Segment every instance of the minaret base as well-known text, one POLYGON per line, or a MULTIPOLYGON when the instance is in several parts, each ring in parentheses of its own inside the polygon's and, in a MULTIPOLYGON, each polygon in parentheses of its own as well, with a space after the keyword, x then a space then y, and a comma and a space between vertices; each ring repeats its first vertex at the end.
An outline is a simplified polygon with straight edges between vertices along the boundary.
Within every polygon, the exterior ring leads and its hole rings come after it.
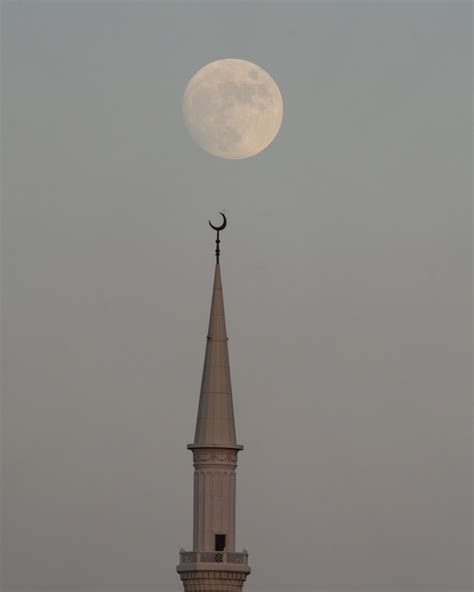
POLYGON ((226 571, 196 571, 190 572, 180 573, 184 588, 184 592, 241 592, 247 576, 247 573, 226 571))

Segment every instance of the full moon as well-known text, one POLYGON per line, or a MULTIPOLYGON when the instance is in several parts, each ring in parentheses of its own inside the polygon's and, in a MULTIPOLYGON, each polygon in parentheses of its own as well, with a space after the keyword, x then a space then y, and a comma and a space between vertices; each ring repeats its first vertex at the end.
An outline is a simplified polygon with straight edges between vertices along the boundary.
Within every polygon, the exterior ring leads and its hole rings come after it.
POLYGON ((198 145, 212 155, 227 159, 242 159, 253 156, 265 149, 273 140, 277 134, 281 125, 283 114, 283 103, 280 91, 274 80, 263 68, 249 61, 238 59, 223 59, 206 64, 191 79, 186 88, 183 99, 183 117, 191 136, 198 145))

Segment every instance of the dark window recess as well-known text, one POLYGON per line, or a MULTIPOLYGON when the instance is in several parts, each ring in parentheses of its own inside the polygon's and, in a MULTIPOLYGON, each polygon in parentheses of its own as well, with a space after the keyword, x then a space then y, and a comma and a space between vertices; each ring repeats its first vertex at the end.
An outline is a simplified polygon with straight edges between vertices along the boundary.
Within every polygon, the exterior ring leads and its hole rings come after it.
POLYGON ((225 547, 225 543, 226 535, 222 534, 216 534, 215 537, 215 551, 223 551, 225 547))

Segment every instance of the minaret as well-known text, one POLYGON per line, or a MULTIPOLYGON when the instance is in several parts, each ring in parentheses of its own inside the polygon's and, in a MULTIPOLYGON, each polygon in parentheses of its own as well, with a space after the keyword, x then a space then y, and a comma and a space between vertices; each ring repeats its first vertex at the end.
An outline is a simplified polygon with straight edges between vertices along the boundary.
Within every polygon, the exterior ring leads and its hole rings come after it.
POLYGON ((235 552, 235 517, 237 453, 244 448, 236 443, 236 438, 222 287, 220 269, 220 242, 219 233, 226 227, 226 217, 222 212, 223 224, 217 227, 208 222, 217 233, 216 246, 216 262, 209 325, 194 442, 187 447, 193 452, 194 478, 193 551, 180 550, 180 562, 177 569, 183 583, 185 592, 240 592, 249 572, 247 551, 235 552))

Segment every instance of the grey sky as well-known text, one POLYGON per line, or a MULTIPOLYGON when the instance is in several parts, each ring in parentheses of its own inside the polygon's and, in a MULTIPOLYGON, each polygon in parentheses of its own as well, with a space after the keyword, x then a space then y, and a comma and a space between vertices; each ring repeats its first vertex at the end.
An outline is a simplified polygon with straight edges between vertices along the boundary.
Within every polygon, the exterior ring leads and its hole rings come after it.
POLYGON ((192 531, 192 462, 185 445, 193 439, 211 291, 214 240, 206 220, 224 207, 230 223, 222 237, 222 268, 238 439, 245 447, 237 472, 237 546, 249 549, 252 571, 246 590, 472 590, 471 229, 471 4, 467 2, 270 3, 40 2, 3 3, 3 474, 2 587, 6 590, 181 590, 175 567, 180 546, 190 548, 192 531), (205 63, 224 57, 246 58, 265 68, 281 88, 285 112, 281 130, 271 147, 251 159, 226 162, 195 147, 181 121, 181 98, 189 78, 205 63))

